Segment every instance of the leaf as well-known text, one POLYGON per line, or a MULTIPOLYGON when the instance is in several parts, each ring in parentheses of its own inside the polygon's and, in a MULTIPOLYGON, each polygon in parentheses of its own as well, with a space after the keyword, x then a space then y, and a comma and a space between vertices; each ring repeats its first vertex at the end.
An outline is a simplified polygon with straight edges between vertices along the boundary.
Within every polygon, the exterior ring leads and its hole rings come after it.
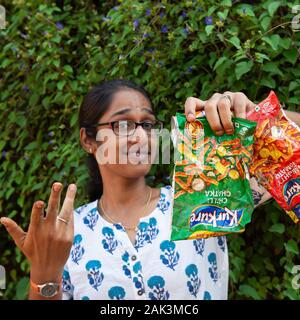
POLYGON ((299 254, 299 251, 298 246, 296 241, 292 239, 291 239, 289 240, 288 241, 288 242, 284 244, 285 248, 288 252, 293 253, 297 255, 299 254))
POLYGON ((16 298, 19 300, 24 300, 26 299, 28 295, 29 285, 29 278, 27 277, 22 277, 17 284, 16 289, 16 298))
POLYGON ((283 72, 279 69, 277 63, 273 62, 269 62, 267 63, 263 66, 262 70, 271 74, 277 74, 282 77, 284 76, 283 72))
POLYGON ((214 28, 214 25, 208 25, 205 27, 205 31, 208 36, 211 34, 214 28))
POLYGON ((230 0, 224 0, 221 2, 221 6, 225 6, 230 7, 232 6, 232 1, 230 0))
POLYGON ((234 45, 237 49, 240 49, 241 47, 240 43, 240 39, 238 37, 235 36, 231 37, 229 40, 228 38, 228 42, 229 42, 234 45))
POLYGON ((218 59, 213 68, 213 70, 215 70, 227 60, 227 57, 223 56, 222 57, 218 59))
POLYGON ((287 60, 289 62, 293 65, 295 64, 299 56, 299 54, 297 50, 297 49, 294 48, 283 52, 283 54, 287 60))
POLYGON ((279 46, 285 49, 289 49, 289 48, 291 44, 291 40, 288 38, 280 38, 279 42, 279 46))
POLYGON ((273 89, 276 87, 276 83, 275 80, 270 77, 267 78, 265 77, 260 80, 260 85, 265 86, 269 88, 273 89))
POLYGON ((254 299, 255 300, 260 300, 260 297, 257 292, 252 286, 246 284, 244 285, 240 285, 239 290, 239 292, 243 295, 247 297, 250 297, 254 299))
POLYGON ((280 36, 276 34, 274 35, 272 35, 268 37, 266 36, 262 37, 262 40, 269 44, 272 48, 273 50, 277 50, 280 39, 280 36))
POLYGON ((253 66, 253 62, 251 61, 243 61, 238 63, 235 68, 235 72, 237 80, 238 80, 245 74, 251 70, 253 66))
POLYGON ((73 68, 69 65, 66 65, 63 67, 64 71, 65 71, 70 74, 74 73, 73 72, 73 68))
POLYGON ((273 17, 275 12, 276 12, 276 11, 282 4, 282 2, 280 1, 271 1, 271 2, 268 6, 268 11, 270 16, 273 17))
POLYGON ((37 141, 32 141, 34 142, 29 143, 24 149, 29 151, 34 150, 36 149, 38 145, 37 141))
POLYGON ((285 229, 285 226, 283 224, 279 223, 272 225, 269 229, 270 232, 278 233, 280 234, 284 233, 285 229))
POLYGON ((59 91, 61 91, 66 83, 66 81, 65 80, 61 80, 63 81, 59 81, 57 84, 57 87, 59 91))
POLYGON ((261 25, 264 31, 266 31, 269 27, 272 20, 269 16, 265 16, 261 21, 261 25))

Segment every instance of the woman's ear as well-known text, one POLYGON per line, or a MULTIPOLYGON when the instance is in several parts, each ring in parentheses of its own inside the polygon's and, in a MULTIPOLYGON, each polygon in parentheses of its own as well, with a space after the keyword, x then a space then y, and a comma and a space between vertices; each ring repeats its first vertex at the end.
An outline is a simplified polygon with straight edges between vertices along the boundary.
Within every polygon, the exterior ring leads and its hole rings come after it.
POLYGON ((94 143, 95 145, 95 141, 92 140, 92 138, 88 137, 86 133, 86 129, 84 128, 80 128, 80 141, 81 145, 86 152, 89 153, 94 153, 95 148, 94 143))

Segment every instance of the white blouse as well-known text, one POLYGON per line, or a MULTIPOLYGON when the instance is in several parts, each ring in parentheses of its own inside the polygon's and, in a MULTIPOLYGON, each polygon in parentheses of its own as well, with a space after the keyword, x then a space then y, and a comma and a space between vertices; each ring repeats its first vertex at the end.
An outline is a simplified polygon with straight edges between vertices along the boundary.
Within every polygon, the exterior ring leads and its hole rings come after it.
POLYGON ((75 232, 73 245, 63 273, 63 299, 82 299, 86 300, 107 299, 141 299, 162 300, 193 299, 197 300, 208 299, 227 299, 228 283, 228 256, 226 240, 225 236, 193 240, 170 241, 172 212, 172 189, 169 185, 161 188, 160 199, 155 209, 147 216, 140 219, 134 246, 121 224, 112 224, 102 218, 97 209, 97 200, 77 208, 74 212, 74 224, 75 232))

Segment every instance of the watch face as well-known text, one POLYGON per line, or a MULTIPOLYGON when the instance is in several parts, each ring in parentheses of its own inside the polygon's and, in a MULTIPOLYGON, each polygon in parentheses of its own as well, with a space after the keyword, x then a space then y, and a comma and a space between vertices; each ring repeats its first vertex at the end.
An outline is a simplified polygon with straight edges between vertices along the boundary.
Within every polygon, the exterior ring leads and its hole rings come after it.
POLYGON ((57 294, 57 285, 55 284, 48 283, 50 284, 46 284, 41 288, 40 292, 42 296, 47 297, 52 297, 57 294))

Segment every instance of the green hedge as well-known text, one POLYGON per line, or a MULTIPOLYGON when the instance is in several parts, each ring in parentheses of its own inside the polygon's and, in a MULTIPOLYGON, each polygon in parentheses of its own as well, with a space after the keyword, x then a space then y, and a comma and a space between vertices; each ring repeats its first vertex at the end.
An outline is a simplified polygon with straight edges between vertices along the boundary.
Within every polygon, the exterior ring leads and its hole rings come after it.
MULTIPOLYGON (((6 8, 7 26, 5 30, 0 30, 0 108, 1 114, 0 137, 0 214, 12 217, 26 228, 33 202, 38 199, 47 201, 51 184, 57 180, 66 185, 75 181, 79 188, 76 207, 86 201, 84 186, 87 178, 87 171, 84 164, 85 156, 79 144, 77 121, 78 109, 84 95, 92 85, 104 79, 120 77, 128 78, 143 84, 150 93, 159 119, 165 121, 169 127, 171 116, 178 110, 183 110, 183 103, 188 96, 197 96, 205 99, 217 91, 244 91, 254 102, 264 99, 270 89, 274 89, 289 110, 297 110, 300 98, 300 71, 299 64, 300 32, 292 31, 291 22, 293 17, 291 1, 252 1, 247 4, 236 1, 118 1, 59 1, 7 0, 1 3, 6 8)), ((275 203, 271 202, 255 212, 253 220, 244 234, 229 237, 230 261, 230 281, 229 294, 231 299, 300 299, 300 291, 292 288, 292 266, 300 265, 299 252, 299 226, 295 225, 275 203)), ((4 299, 22 299, 26 297, 29 267, 24 257, 15 247, 1 225, 0 230, 0 264, 7 268, 7 289, 2 291, 4 299)), ((172 166, 157 165, 152 169, 149 180, 154 186, 168 182, 172 166)))

